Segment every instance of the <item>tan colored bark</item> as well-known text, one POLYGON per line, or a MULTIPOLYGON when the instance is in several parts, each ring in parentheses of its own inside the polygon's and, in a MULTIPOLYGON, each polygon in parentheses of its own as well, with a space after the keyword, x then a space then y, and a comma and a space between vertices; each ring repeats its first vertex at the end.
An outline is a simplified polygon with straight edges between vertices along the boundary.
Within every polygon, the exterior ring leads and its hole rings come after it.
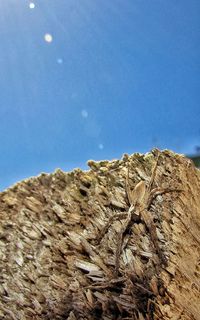
POLYGON ((146 155, 136 154, 130 156, 126 155, 120 160, 95 162, 89 161, 90 170, 84 172, 78 169, 66 174, 59 170, 52 174, 44 174, 21 182, 0 194, 0 319, 64 319, 73 320, 84 319, 88 320, 97 319, 148 319, 180 320, 200 319, 200 172, 187 158, 169 151, 154 150, 146 155))

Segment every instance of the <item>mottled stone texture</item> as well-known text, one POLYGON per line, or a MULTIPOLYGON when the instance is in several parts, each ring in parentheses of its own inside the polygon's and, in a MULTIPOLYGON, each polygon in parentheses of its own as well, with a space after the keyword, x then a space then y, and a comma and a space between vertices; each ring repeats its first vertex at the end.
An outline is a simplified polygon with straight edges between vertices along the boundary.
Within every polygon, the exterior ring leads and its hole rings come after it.
POLYGON ((58 170, 52 174, 45 174, 20 182, 0 195, 0 319, 53 319, 66 319, 70 320, 87 319, 135 319, 196 320, 200 319, 200 171, 194 167, 191 161, 170 151, 154 150, 147 154, 124 155, 122 160, 94 162, 89 160, 90 170, 84 172, 78 169, 68 173, 58 170))

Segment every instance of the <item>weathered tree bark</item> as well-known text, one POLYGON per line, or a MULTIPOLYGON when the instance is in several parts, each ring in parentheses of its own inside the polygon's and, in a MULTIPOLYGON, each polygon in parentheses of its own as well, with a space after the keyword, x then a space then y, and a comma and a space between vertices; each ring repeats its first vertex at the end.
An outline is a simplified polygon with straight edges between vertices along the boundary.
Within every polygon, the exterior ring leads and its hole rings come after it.
POLYGON ((44 174, 21 182, 0 194, 0 319, 66 319, 70 320, 83 319, 91 320, 96 319, 152 319, 179 320, 200 319, 200 171, 186 158, 168 151, 154 150, 146 155, 136 154, 131 156, 125 155, 122 160, 94 162, 89 160, 90 170, 84 172, 78 169, 66 174, 59 170, 52 174, 44 174))

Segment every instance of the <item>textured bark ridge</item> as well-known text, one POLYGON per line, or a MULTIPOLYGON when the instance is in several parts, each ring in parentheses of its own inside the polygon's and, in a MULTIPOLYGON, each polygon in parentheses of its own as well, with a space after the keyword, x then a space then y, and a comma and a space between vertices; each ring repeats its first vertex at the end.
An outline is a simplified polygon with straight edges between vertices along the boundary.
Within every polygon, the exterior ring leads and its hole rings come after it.
POLYGON ((156 149, 146 155, 136 154, 130 156, 126 155, 120 160, 95 162, 89 161, 90 170, 84 172, 78 169, 68 173, 58 170, 52 174, 45 174, 20 182, 0 195, 0 319, 64 319, 73 320, 84 319, 88 320, 99 319, 129 319, 150 320, 154 319, 177 320, 200 319, 200 171, 194 167, 191 161, 182 156, 169 151, 160 151, 156 149))

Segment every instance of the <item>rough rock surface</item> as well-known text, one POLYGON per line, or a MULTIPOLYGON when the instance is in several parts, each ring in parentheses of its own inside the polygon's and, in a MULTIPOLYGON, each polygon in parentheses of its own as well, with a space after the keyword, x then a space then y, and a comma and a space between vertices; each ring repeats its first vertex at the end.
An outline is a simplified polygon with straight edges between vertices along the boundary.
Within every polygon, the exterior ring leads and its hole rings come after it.
POLYGON ((168 319, 196 320, 200 319, 200 171, 196 169, 190 160, 169 151, 154 150, 147 154, 124 155, 122 160, 94 162, 88 161, 91 170, 84 172, 78 169, 68 173, 58 170, 52 174, 44 174, 18 183, 0 195, 0 319, 66 319, 70 320, 83 319, 140 319, 168 319))

